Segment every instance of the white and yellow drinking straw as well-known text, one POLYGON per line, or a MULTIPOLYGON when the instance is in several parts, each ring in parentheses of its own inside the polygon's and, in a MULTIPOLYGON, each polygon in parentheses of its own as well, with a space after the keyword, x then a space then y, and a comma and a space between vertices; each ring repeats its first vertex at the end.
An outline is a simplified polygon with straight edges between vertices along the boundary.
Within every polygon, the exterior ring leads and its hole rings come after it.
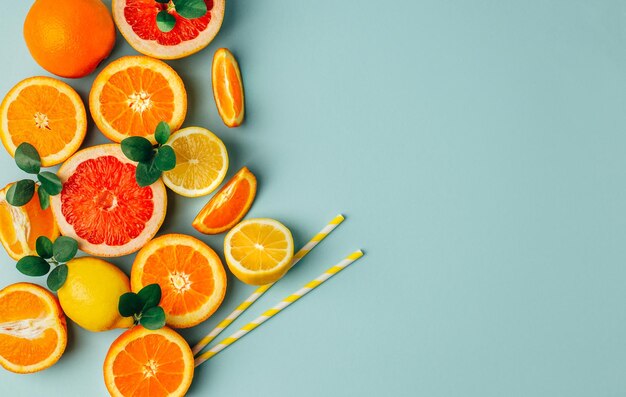
POLYGON ((208 360, 268 320, 304 296, 336 274, 360 258, 365 254, 359 250, 354 252, 319 276, 294 293, 285 298, 276 305, 228 337, 223 340, 206 352, 198 356, 195 360, 196 367, 208 360))
MULTIPOLYGON (((221 333, 226 328, 268 290, 272 287, 274 283, 270 283, 259 287, 231 313, 223 320, 206 336, 195 345, 192 350, 195 355, 203 349, 221 333)), ((337 215, 318 233, 304 246, 295 254, 291 262, 290 267, 292 267, 296 264, 314 248, 317 244, 323 240, 340 224, 344 221, 343 215, 337 215)))

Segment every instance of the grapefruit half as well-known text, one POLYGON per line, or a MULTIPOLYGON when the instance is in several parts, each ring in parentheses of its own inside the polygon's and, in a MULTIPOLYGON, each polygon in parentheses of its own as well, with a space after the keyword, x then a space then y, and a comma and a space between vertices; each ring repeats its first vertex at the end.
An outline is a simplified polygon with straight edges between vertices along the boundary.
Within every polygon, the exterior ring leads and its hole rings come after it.
POLYGON ((224 16, 225 0, 204 0, 208 10, 206 14, 200 18, 188 19, 181 17, 170 3, 161 3, 154 0, 112 0, 112 12, 115 23, 127 42, 136 50, 142 54, 161 59, 175 59, 182 58, 195 53, 206 47, 219 32, 224 16), (159 12, 166 9, 177 20, 174 28, 169 32, 162 32, 157 26, 156 17, 159 12))
POLYGON ((137 251, 155 236, 163 221, 166 213, 167 199, 164 185, 160 180, 147 187, 140 187, 137 183, 135 177, 136 164, 125 157, 118 144, 106 144, 83 149, 75 154, 63 164, 58 173, 63 185, 62 193, 51 198, 51 205, 61 233, 77 240, 81 250, 92 255, 106 257, 122 256, 137 251))

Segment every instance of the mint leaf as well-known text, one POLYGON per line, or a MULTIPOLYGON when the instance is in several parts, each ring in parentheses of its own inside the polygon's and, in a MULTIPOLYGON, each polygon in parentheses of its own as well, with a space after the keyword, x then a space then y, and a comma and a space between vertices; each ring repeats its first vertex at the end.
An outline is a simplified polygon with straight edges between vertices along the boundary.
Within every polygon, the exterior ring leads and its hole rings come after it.
POLYGON ((141 302, 142 309, 140 309, 144 311, 150 308, 158 306, 161 300, 162 292, 159 284, 151 284, 144 287, 137 294, 141 302))
POLYGON ((37 178, 41 184, 41 186, 49 195, 54 196, 59 194, 62 190, 62 184, 60 180, 56 174, 47 171, 43 171, 37 175, 37 178))
POLYGON ((158 143, 162 145, 166 144, 170 136, 171 132, 169 125, 165 122, 161 121, 157 126, 155 130, 155 138, 158 143))
POLYGON ((47 284, 50 290, 54 292, 58 291, 62 287, 65 282, 67 278, 68 272, 68 265, 63 264, 52 270, 52 271, 48 276, 47 280, 47 284))
POLYGON ((78 246, 77 241, 72 238, 64 236, 59 236, 55 241, 53 245, 53 256, 56 261, 63 263, 70 261, 77 254, 78 246))
POLYGON ((35 190, 35 182, 31 180, 20 180, 12 185, 9 189, 6 194, 6 198, 7 202, 13 206, 22 206, 28 203, 32 198, 34 194, 35 190))
POLYGON ((122 151, 128 159, 138 162, 146 162, 152 159, 154 154, 154 150, 151 142, 147 138, 135 136, 124 139, 121 143, 121 147, 122 151))
POLYGON ((176 12, 181 16, 187 19, 192 19, 201 17, 205 15, 208 10, 206 4, 203 0, 173 0, 175 7, 176 12))
POLYGON ((128 292, 120 296, 118 306, 118 311, 122 317, 130 317, 140 313, 142 308, 142 303, 138 295, 132 292, 128 292))
POLYGON ((41 166, 41 159, 35 147, 27 142, 24 142, 18 146, 15 152, 15 162, 19 168, 27 173, 32 174, 38 174, 40 170, 41 166))
POLYGON ((139 186, 144 187, 149 186, 155 182, 159 179, 162 173, 156 166, 154 158, 147 163, 141 162, 137 165, 136 174, 136 179, 139 186))
POLYGON ((48 237, 44 236, 39 236, 36 241, 36 251, 39 256, 44 259, 48 259, 52 258, 53 254, 53 243, 48 237))
POLYGON ((168 171, 176 167, 176 156, 174 151, 170 145, 164 145, 159 148, 155 157, 154 161, 157 168, 162 171, 168 171))
POLYGON ((152 330, 156 330, 162 328, 165 324, 165 315, 164 311, 160 306, 156 306, 146 310, 147 311, 143 312, 139 321, 142 326, 147 329, 152 330))
POLYGON ((50 196, 48 192, 44 189, 40 187, 37 190, 38 195, 41 209, 45 210, 49 207, 50 203, 50 196))
POLYGON ((16 265, 17 270, 26 275, 31 276, 41 276, 45 275, 49 272, 50 268, 50 264, 44 259, 38 256, 25 256, 18 261, 16 265))
POLYGON ((174 29, 176 24, 176 20, 173 15, 169 14, 167 10, 161 10, 156 16, 156 23, 159 30, 165 33, 169 32, 174 29))

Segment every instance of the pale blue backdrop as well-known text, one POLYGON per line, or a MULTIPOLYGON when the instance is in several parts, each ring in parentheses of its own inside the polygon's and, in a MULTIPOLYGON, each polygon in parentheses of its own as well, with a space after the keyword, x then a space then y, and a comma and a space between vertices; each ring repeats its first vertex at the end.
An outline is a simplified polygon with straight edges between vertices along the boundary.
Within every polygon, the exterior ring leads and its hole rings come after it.
MULTIPOLYGON (((197 370, 189 396, 315 397, 320 396, 624 396, 626 387, 626 4, 622 0, 499 1, 398 0, 228 1, 223 29, 209 48, 187 59, 169 62, 183 77, 189 93, 189 112, 185 124, 209 127, 226 142, 232 161, 229 176, 246 164, 259 176, 260 190, 250 216, 277 217, 293 230, 298 247, 339 211, 346 215, 346 222, 243 317, 247 321, 354 249, 366 249, 366 258, 197 370), (210 88, 210 64, 214 50, 228 46, 239 59, 245 83, 247 106, 246 122, 240 129, 228 130, 218 118, 210 88)), ((71 324, 69 348, 58 364, 42 373, 19 376, 0 370, 0 396, 106 396, 100 367, 107 350, 120 331, 91 334, 71 324)), ((0 76, 2 95, 21 79, 46 73, 31 59, 22 38, 22 23, 31 2, 15 1, 2 7, 0 76)), ((201 237, 189 224, 206 200, 170 196, 168 219, 162 231, 190 233, 201 238, 221 253, 222 237, 201 237)), ((193 344, 252 291, 230 276, 228 293, 222 308, 204 324, 182 333, 193 344)), ((24 280, 4 252, 0 252, 0 286, 24 280)), ((0 149, 0 186, 19 177, 9 155, 0 149)), ((86 99, 94 75, 69 82, 86 99)), ((135 53, 120 36, 111 58, 135 53)), ((91 122, 86 145, 106 142, 91 122)), ((134 256, 113 260, 128 273, 134 256)))

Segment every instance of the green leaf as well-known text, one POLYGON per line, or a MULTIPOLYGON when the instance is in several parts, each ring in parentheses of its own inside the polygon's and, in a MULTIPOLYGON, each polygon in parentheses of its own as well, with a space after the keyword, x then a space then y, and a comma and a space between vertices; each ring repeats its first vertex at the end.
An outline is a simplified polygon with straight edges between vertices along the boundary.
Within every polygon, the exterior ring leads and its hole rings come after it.
POLYGON ((198 18, 203 16, 208 12, 206 4, 203 0, 173 0, 175 7, 176 12, 181 16, 185 18, 190 19, 198 18))
POLYGON ((59 194, 62 190, 62 184, 60 180, 56 174, 47 171, 43 171, 37 175, 37 178, 41 184, 41 186, 49 195, 54 196, 59 194))
POLYGON ((156 330, 162 328, 165 324, 165 315, 164 311, 160 306, 156 306, 149 309, 142 313, 140 320, 140 324, 147 329, 152 330, 156 330))
POLYGON ((19 168, 27 173, 32 174, 38 174, 40 170, 41 166, 41 159, 35 147, 28 143, 24 142, 18 146, 15 152, 15 162, 19 168))
POLYGON ((61 263, 65 263, 71 260, 76 254, 78 249, 78 245, 77 241, 72 238, 65 236, 59 236, 55 241, 53 245, 53 253, 54 259, 61 263))
POLYGON ((159 30, 165 33, 169 32, 174 29, 176 23, 176 19, 173 15, 169 14, 167 10, 161 10, 156 16, 156 23, 159 30))
POLYGON ((172 147, 168 145, 164 145, 159 148, 155 157, 154 161, 157 168, 162 171, 168 171, 176 167, 176 155, 172 147))
POLYGON ((143 187, 148 186, 157 181, 160 177, 162 172, 157 168, 155 163, 155 159, 153 159, 146 163, 141 162, 137 165, 136 174, 136 179, 139 186, 143 187))
POLYGON ((146 162, 152 159, 154 155, 154 149, 151 142, 147 139, 143 137, 136 136, 124 139, 121 143, 121 148, 126 157, 133 161, 140 162, 146 162))
POLYGON ((16 265, 18 271, 26 275, 31 276, 41 276, 45 275, 49 272, 50 268, 50 264, 44 259, 38 256, 25 256, 18 261, 16 265))
POLYGON ((68 271, 68 265, 63 264, 52 270, 52 271, 48 276, 47 280, 47 284, 49 289, 54 292, 58 291, 63 285, 67 279, 68 271))
POLYGON ((39 256, 44 259, 48 259, 52 258, 53 254, 53 243, 48 237, 44 236, 39 236, 36 241, 36 251, 39 256))
POLYGON ((161 290, 160 285, 155 283, 146 286, 140 290, 137 294, 141 302, 142 308, 141 310, 144 311, 148 309, 159 305, 161 298, 162 293, 161 290))
POLYGON ((12 185, 9 189, 6 194, 6 198, 7 202, 13 206, 22 206, 28 203, 32 198, 34 194, 35 190, 35 182, 31 180, 20 180, 12 185))
POLYGON ((155 138, 158 143, 162 145, 164 145, 168 140, 170 136, 171 132, 169 125, 165 122, 161 121, 157 126, 155 130, 155 138))
POLYGON ((120 296, 118 307, 119 314, 123 317, 130 317, 141 312, 142 308, 142 303, 138 295, 132 292, 128 292, 120 296))
POLYGON ((50 203, 50 196, 48 192, 44 189, 40 187, 37 191, 39 198, 40 205, 41 209, 45 210, 49 207, 50 203))

